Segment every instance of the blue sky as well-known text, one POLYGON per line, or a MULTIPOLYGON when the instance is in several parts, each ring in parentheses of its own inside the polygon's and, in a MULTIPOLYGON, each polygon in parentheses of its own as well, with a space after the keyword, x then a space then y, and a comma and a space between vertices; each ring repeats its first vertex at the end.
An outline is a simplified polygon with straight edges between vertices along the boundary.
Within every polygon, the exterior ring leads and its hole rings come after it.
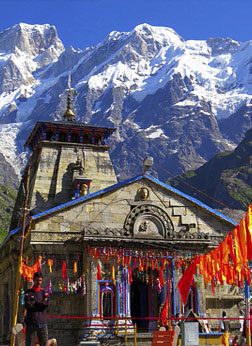
POLYGON ((138 24, 147 23, 153 25, 171 27, 185 39, 206 39, 210 37, 228 37, 240 41, 252 40, 252 27, 251 23, 252 5, 252 0, 0 0, 0 31, 20 22, 31 24, 41 24, 48 23, 56 26, 59 36, 66 47, 71 45, 75 48, 82 48, 99 43, 108 34, 113 30, 122 31, 130 31, 138 24))

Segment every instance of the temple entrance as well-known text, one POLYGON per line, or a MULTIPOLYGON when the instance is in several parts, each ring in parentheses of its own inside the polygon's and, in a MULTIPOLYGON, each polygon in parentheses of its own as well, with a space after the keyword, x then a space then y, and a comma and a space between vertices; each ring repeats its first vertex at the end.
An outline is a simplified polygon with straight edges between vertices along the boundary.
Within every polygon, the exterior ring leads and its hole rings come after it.
POLYGON ((134 324, 136 323, 138 330, 147 331, 145 332, 155 329, 157 322, 157 320, 146 319, 146 317, 159 317, 159 307, 161 303, 160 291, 155 283, 155 279, 156 273, 152 272, 153 276, 148 275, 148 281, 146 276, 141 273, 136 269, 133 274, 132 277, 133 280, 131 284, 130 298, 131 314, 132 320, 134 324))

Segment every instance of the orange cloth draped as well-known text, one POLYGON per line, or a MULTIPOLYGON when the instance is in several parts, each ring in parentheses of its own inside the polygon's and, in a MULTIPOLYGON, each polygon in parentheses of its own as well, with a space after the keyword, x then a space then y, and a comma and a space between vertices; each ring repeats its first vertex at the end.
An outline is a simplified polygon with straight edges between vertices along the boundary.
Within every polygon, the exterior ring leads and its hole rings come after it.
POLYGON ((233 230, 234 240, 235 247, 236 265, 236 269, 239 274, 244 264, 242 253, 241 249, 240 244, 237 227, 233 230))
POLYGON ((221 244, 222 246, 222 264, 225 265, 229 264, 229 259, 230 249, 228 241, 228 235, 221 244))
POLYGON ((48 264, 50 273, 52 273, 53 259, 48 259, 48 264))
POLYGON ((246 214, 245 221, 246 232, 247 240, 247 254, 248 260, 252 260, 252 241, 251 237, 252 233, 252 206, 249 206, 248 211, 246 214))
POLYGON ((41 256, 39 256, 36 261, 36 263, 31 267, 26 266, 22 260, 21 267, 20 271, 24 279, 27 279, 27 281, 31 282, 33 278, 33 276, 36 272, 40 272, 41 268, 41 256))
POLYGON ((212 290, 214 293, 214 284, 216 279, 221 284, 223 284, 223 280, 226 280, 228 284, 241 286, 244 284, 244 280, 247 280, 250 286, 251 280, 251 274, 246 262, 252 259, 252 205, 250 205, 245 218, 240 221, 239 225, 236 226, 214 250, 207 254, 196 257, 194 261, 185 271, 177 286, 180 292, 181 297, 184 304, 186 303, 188 294, 192 283, 193 277, 196 271, 196 266, 198 263, 199 272, 203 277, 205 286, 211 281, 212 290))
POLYGON ((115 285, 115 268, 113 264, 111 270, 112 274, 111 272, 112 280, 113 285, 115 285))
POLYGON ((74 261, 73 269, 73 273, 76 274, 77 272, 77 261, 74 261))
POLYGON ((219 265, 220 250, 218 246, 216 249, 215 247, 215 249, 210 252, 212 252, 212 256, 214 271, 216 273, 218 272, 220 268, 219 265))
POLYGON ((243 262, 246 267, 247 263, 247 240, 245 224, 244 218, 243 220, 242 218, 239 224, 238 231, 238 235, 240 243, 241 252, 243 257, 243 262))
POLYGON ((181 298, 183 302, 183 304, 186 304, 187 299, 191 285, 193 280, 193 276, 196 272, 196 265, 200 263, 200 256, 196 257, 192 264, 187 268, 179 282, 177 286, 179 290, 181 298))

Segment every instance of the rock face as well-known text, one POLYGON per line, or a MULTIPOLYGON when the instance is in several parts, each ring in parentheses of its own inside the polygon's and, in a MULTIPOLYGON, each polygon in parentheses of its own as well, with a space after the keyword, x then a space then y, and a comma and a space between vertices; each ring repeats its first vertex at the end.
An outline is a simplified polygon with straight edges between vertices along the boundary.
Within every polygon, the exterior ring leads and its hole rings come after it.
POLYGON ((117 134, 110 140, 112 161, 120 180, 141 172, 143 158, 147 155, 153 155, 155 164, 151 173, 163 180, 168 179, 167 171, 177 174, 189 169, 197 168, 220 151, 232 150, 241 141, 251 124, 250 102, 251 104, 252 42, 239 43, 231 39, 213 38, 206 41, 186 41, 170 28, 156 27, 144 24, 138 26, 128 33, 112 32, 97 46, 79 50, 70 47, 65 50, 57 35, 55 28, 48 25, 35 25, 19 24, 0 33, 0 151, 18 175, 27 160, 27 153, 23 151, 23 144, 37 120, 60 120, 66 108, 66 93, 68 72, 71 72, 72 87, 77 91, 72 103, 78 120, 92 125, 113 126, 118 128, 117 134))

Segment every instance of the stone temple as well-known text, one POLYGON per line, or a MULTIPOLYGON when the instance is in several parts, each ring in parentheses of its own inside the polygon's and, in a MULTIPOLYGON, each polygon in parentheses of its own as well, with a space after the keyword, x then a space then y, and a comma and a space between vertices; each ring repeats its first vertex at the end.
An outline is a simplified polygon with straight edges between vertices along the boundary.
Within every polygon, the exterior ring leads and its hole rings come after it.
MULTIPOLYGON (((125 181, 118 182, 109 155, 109 137, 115 132, 114 128, 91 126, 76 121, 69 104, 62 120, 53 122, 37 122, 25 144, 32 152, 21 182, 8 236, 0 246, 0 343, 10 340, 12 321, 12 310, 16 288, 15 283, 20 244, 24 198, 24 185, 28 183, 27 216, 26 221, 23 257, 25 265, 30 268, 40 259, 41 270, 44 276, 43 286, 51 292, 48 314, 49 335, 58 339, 60 345, 74 345, 91 331, 96 332, 102 342, 107 335, 116 341, 123 332, 119 329, 125 322, 126 316, 129 338, 134 324, 143 342, 151 342, 150 333, 158 327, 160 314, 165 302, 169 300, 169 316, 191 309, 200 316, 203 312, 220 318, 222 308, 233 314, 238 314, 236 305, 244 299, 235 289, 224 287, 216 290, 216 295, 196 277, 185 307, 181 302, 177 284, 186 266, 195 254, 207 252, 214 248, 237 223, 195 199, 175 189, 144 172, 125 181)), ((23 292, 31 284, 23 274, 19 291, 18 322, 23 317, 23 292)))

